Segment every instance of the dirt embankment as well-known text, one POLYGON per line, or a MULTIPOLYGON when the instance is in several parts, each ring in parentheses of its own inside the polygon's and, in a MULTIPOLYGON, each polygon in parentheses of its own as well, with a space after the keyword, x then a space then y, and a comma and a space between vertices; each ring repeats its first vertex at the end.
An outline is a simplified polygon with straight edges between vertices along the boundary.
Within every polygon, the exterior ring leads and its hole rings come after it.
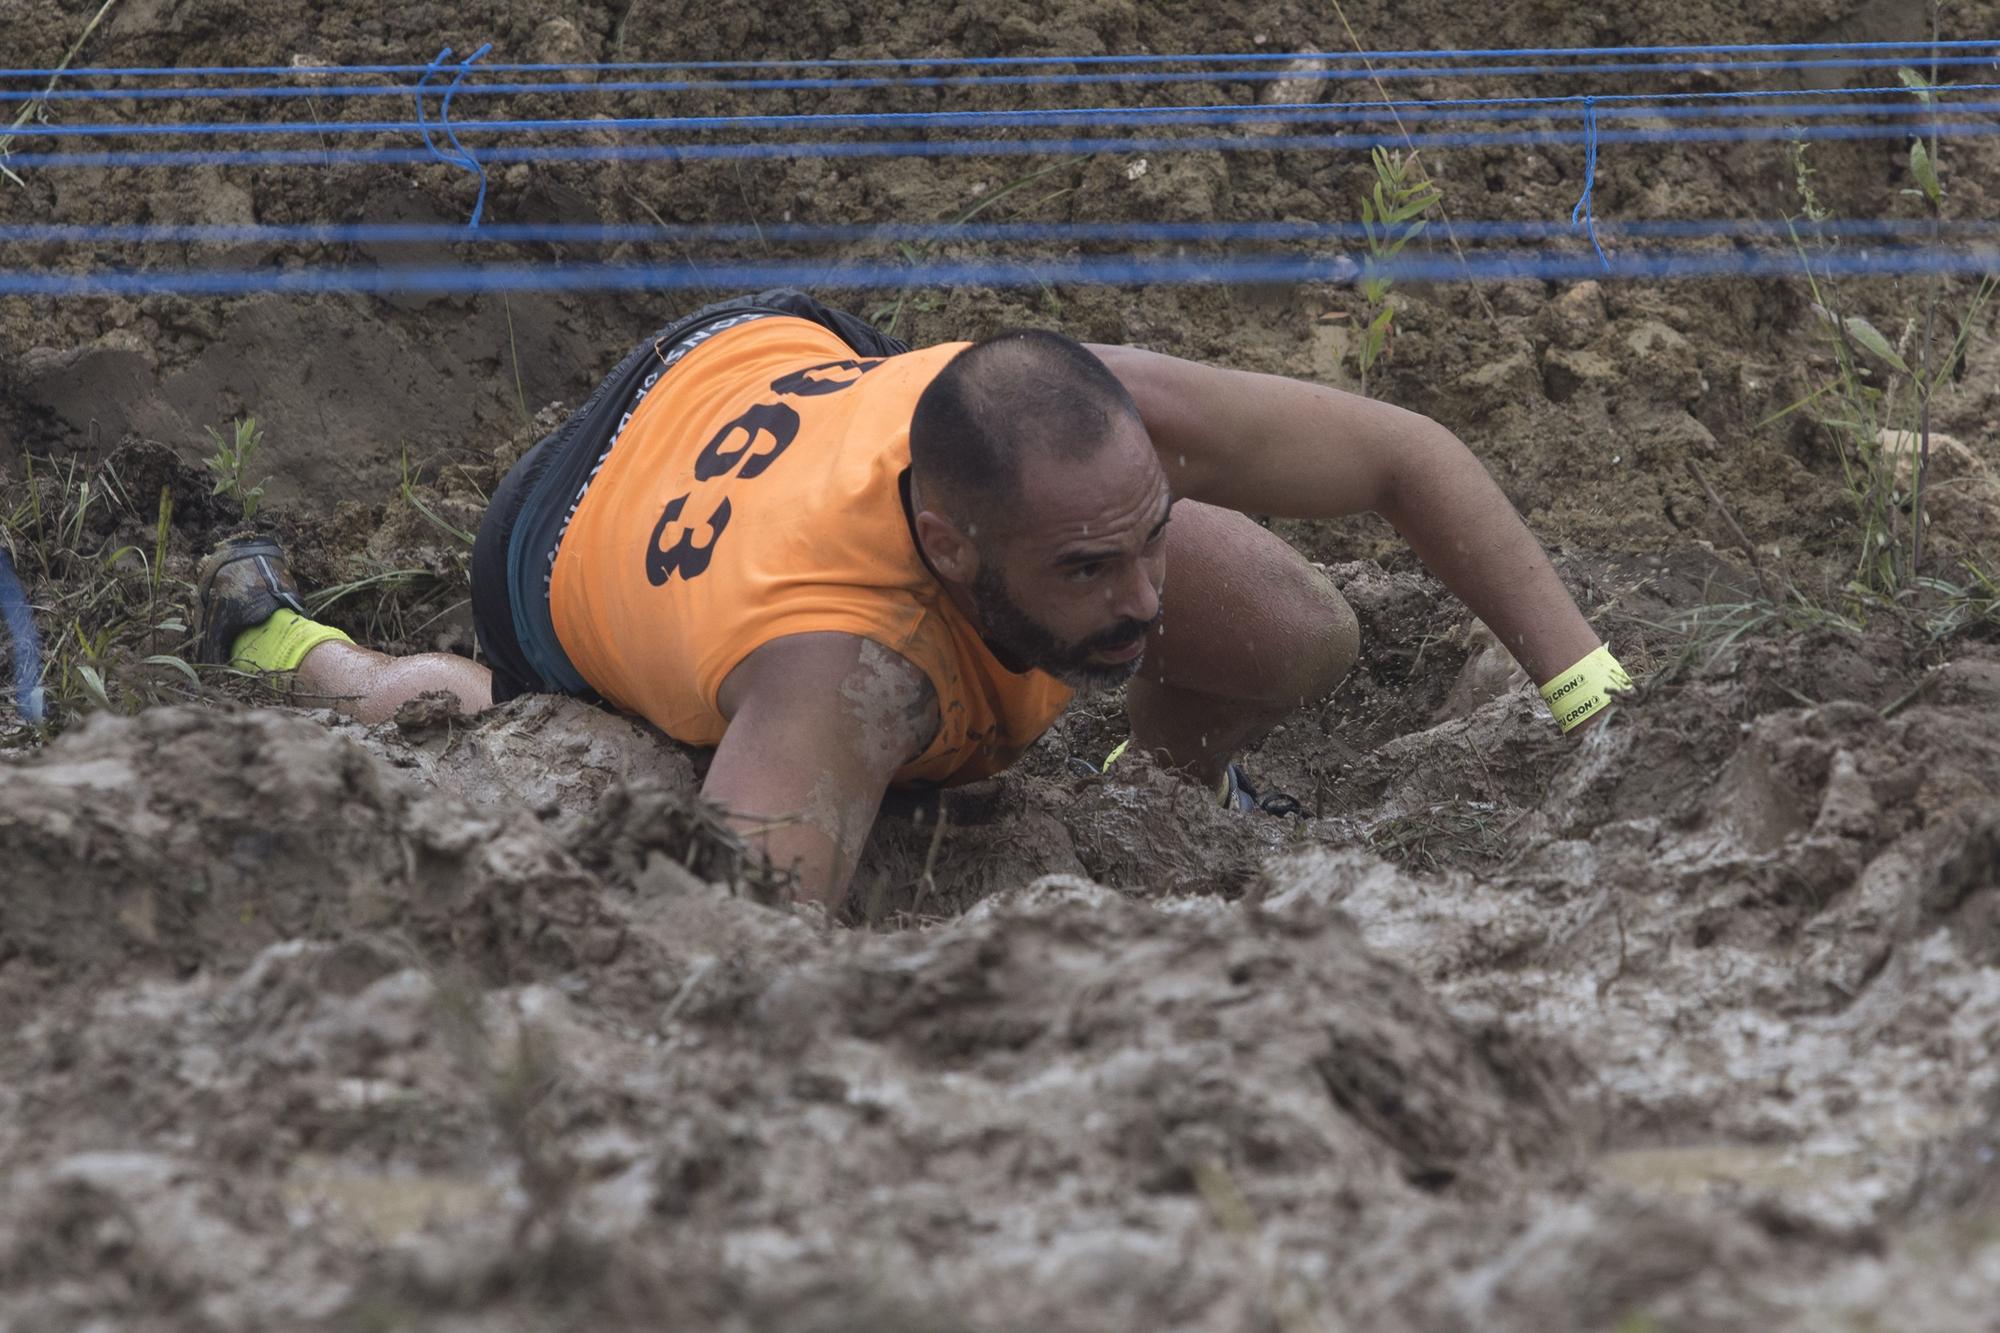
MULTIPOLYGON (((555 294, 0 302, 0 455, 110 447, 129 434, 162 441, 191 460, 209 450, 203 429, 252 412, 269 428, 272 497, 322 509, 389 496, 411 468, 426 482, 490 468, 549 402, 575 404, 629 345, 668 316, 725 293, 699 290, 655 296, 555 294)), ((1437 416, 1471 442, 1543 534, 1599 550, 1660 552, 1695 542, 1732 543, 1728 525, 1684 467, 1694 457, 1768 559, 1818 576, 1817 559, 1843 550, 1851 511, 1828 440, 1801 415, 1768 420, 1820 384, 1824 343, 1802 281, 1544 289, 1540 284, 1408 288, 1379 394, 1437 416)), ((831 4, 686 6, 657 0, 548 7, 486 0, 436 15, 301 5, 197 1, 114 8, 86 51, 99 64, 177 65, 406 62, 491 40, 498 60, 845 58, 1350 47, 1339 17, 1266 2, 1235 8, 1046 2, 917 16, 831 4)), ((1371 179, 1364 155, 1283 151, 1283 135, 1257 138, 1272 151, 1166 153, 1043 158, 518 164, 493 173, 485 217, 496 223, 950 222, 992 196, 980 222, 1353 220, 1371 179)), ((1255 369, 1345 381, 1336 322, 1359 309, 1351 291, 1309 285, 1286 289, 828 292, 922 342, 974 336, 1009 324, 1050 323, 1094 341, 1129 342, 1255 369)), ((9 222, 454 222, 469 216, 473 182, 449 166, 37 170, 0 193, 0 219, 9 222)), ((1873 40, 1924 37, 1917 7, 1866 0, 1795 0, 1760 7, 1647 0, 1608 17, 1574 7, 1360 2, 1346 7, 1359 38, 1374 47, 1873 40)), ((347 265, 364 270, 485 260, 712 262, 761 257, 896 260, 901 252, 873 243, 826 250, 692 242, 682 251, 577 246, 4 247, 7 261, 36 268, 347 265)), ((1772 219, 1802 210, 1786 144, 1619 145, 1602 153, 1592 194, 1605 220, 1772 219)), ((820 91, 569 94, 496 99, 461 115, 561 116, 966 109, 1075 105, 1079 89, 1009 86, 820 91)), ((1457 220, 1563 220, 1583 190, 1582 150, 1509 147, 1438 149, 1425 160, 1457 220)), ((1839 218, 1920 218, 1901 142, 1814 144, 1817 196, 1839 218)), ((1937 410, 1936 427, 1973 445, 1967 477, 1941 494, 1990 484, 2000 426, 2000 350, 1981 337, 1937 410)), ((1684 70, 1582 79, 1424 77, 1384 85, 1416 98, 1739 88, 1745 77, 1684 70)), ((1941 159, 1955 217, 1990 216, 2000 145, 1967 137, 1948 141, 1941 159)), ((64 3, 19 17, 9 45, 24 65, 54 65, 90 7, 64 3)), ((1154 104, 1256 102, 1270 85, 1226 82, 1085 88, 1102 100, 1154 104)), ((196 120, 281 113, 208 101, 59 106, 68 119, 196 120)), ((1922 282, 1858 284, 1847 299, 1897 339, 1928 299, 1922 282)), ((326 124, 409 113, 403 99, 322 99, 281 114, 326 124)), ((1384 554, 1378 532, 1293 534, 1325 559, 1384 554)), ((1944 6, 1945 37, 1990 36, 2000 11, 1989 1, 1944 6)), ((1946 522, 1939 539, 1962 549, 1990 539, 1998 492, 1966 522, 1946 522)), ((1369 83, 1306 81, 1286 95, 1339 99, 1374 96, 1369 83)), ((1022 254, 1022 247, 945 241, 924 253, 940 259, 1022 254)), ((1775 70, 1759 81, 1778 88, 1803 76, 1775 70)))

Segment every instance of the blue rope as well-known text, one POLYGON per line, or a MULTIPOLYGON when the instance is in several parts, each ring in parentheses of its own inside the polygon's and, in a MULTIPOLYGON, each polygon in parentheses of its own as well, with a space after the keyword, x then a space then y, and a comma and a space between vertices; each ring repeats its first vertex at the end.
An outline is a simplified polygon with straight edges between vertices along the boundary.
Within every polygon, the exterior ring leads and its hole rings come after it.
MULTIPOLYGON (((489 65, 487 69, 507 73, 557 72, 566 70, 627 71, 839 68, 979 68, 1281 62, 1375 62, 1410 59, 1519 59, 1729 55, 1772 53, 1812 55, 1850 52, 1986 50, 2000 48, 2000 38, 1938 41, 1674 45, 1563 48, 1555 47, 1381 50, 1362 52, 1320 52, 1316 51, 1042 56, 663 61, 659 62, 583 62, 489 65)), ((189 69, 170 67, 70 67, 62 69, 0 68, 0 78, 171 77, 188 75, 321 77, 337 74, 403 75, 421 73, 426 67, 407 65, 310 66, 305 65, 212 67, 189 69)))
MULTIPOLYGON (((1697 46, 1503 46, 1499 48, 1376 50, 1365 52, 1320 52, 1311 49, 1286 52, 1191 52, 1187 54, 1111 54, 1107 56, 922 56, 860 60, 590 60, 544 64, 491 64, 485 67, 499 74, 552 74, 566 70, 868 70, 924 68, 1035 68, 1039 66, 1135 66, 1139 64, 1267 64, 1305 60, 1319 64, 1397 60, 1590 60, 1612 56, 1749 56, 1756 54, 1797 54, 1814 57, 1839 52, 1933 52, 1937 50, 1993 50, 2000 47, 1995 37, 1945 42, 1759 42, 1697 46)), ((177 78, 181 76, 327 76, 331 74, 422 74, 426 66, 403 64, 240 64, 199 68, 164 66, 73 66, 35 70, 0 68, 0 78, 31 78, 42 83, 54 78, 177 78)))
POLYGON ((0 618, 4 619, 13 647, 13 671, 17 706, 22 717, 31 724, 41 723, 45 716, 43 691, 40 684, 42 668, 41 646, 30 603, 15 571, 9 551, 0 547, 0 618))
MULTIPOLYGON (((1380 144, 1379 135, 1319 134, 1247 139, 1215 136, 1090 138, 915 142, 876 141, 494 147, 470 154, 485 165, 513 163, 762 160, 778 158, 872 159, 877 158, 1075 156, 1099 153, 1366 151, 1380 144)), ((15 153, 6 159, 9 170, 142 168, 206 166, 276 167, 344 164, 411 165, 437 161, 429 151, 386 149, 177 150, 64 153, 15 153)), ((1792 126, 1713 126, 1599 131, 1600 144, 1791 142, 1905 139, 1911 133, 1906 126, 1823 124, 1792 126)), ((1413 149, 1555 147, 1588 142, 1583 131, 1541 130, 1415 134, 1405 140, 1413 149)), ((2000 122, 1941 120, 1924 128, 1946 138, 1978 138, 2000 133, 2000 122)))
MULTIPOLYGON (((1558 132, 1414 135, 1411 147, 1513 146, 1583 142, 1586 181, 1571 217, 1571 230, 1585 226, 1601 268, 1610 271, 1594 212, 1595 175, 1601 142, 1752 142, 1773 139, 1862 139, 1901 136, 1902 130, 1883 126, 1817 126, 1809 129, 1705 126, 1678 130, 1601 131, 1599 101, 1623 104, 1607 114, 1616 119, 1784 116, 1787 120, 1860 115, 1907 117, 1933 114, 1902 88, 1632 94, 1281 106, 1129 107, 742 117, 631 118, 614 120, 491 120, 462 126, 491 133, 543 133, 555 130, 740 130, 804 125, 824 128, 974 126, 1002 127, 1014 124, 1242 124, 1261 120, 1370 122, 1401 110, 1418 121, 1544 119, 1580 104, 1581 135, 1558 132), (1789 101, 1801 97, 1851 98, 1887 94, 1900 100, 1877 104, 1789 101), (1763 98, 1789 99, 1787 105, 1749 105, 1763 98)), ((502 92, 508 85, 468 85, 469 68, 491 50, 490 42, 461 62, 440 101, 437 123, 456 156, 436 146, 425 114, 424 93, 452 50, 447 46, 424 68, 413 90, 416 121, 428 158, 393 149, 310 153, 250 151, 179 153, 24 154, 11 162, 18 167, 241 165, 291 165, 299 163, 440 161, 476 174, 480 185, 468 229, 479 228, 488 187, 484 162, 744 159, 780 156, 879 157, 1256 149, 1271 151, 1373 147, 1372 139, 1349 135, 1290 136, 1281 141, 1115 138, 1009 142, 733 144, 492 149, 478 155, 465 147, 450 116, 451 100, 461 90, 502 92)), ((339 133, 391 133, 412 128, 399 122, 339 122, 323 126, 268 124, 24 126, 21 137, 339 133)), ((1058 58, 844 62, 685 62, 616 68, 938 67, 1167 62, 1180 58, 1096 57, 1067 62, 1058 58)), ((1982 57, 1938 58, 1936 64, 2000 64, 2000 42, 1933 43, 1928 42, 1725 48, 1648 48, 1661 51, 1908 50, 1935 56, 1942 49, 1979 49, 1982 57)), ((1045 79, 822 80, 827 87, 938 86, 969 82, 1060 83, 1071 78, 1045 79)), ((1565 70, 1376 70, 1327 72, 1326 78, 1379 77, 1433 73, 1606 72, 1617 67, 1576 65, 1565 70)), ((1900 64, 1890 59, 1849 61, 1731 61, 1688 66, 1709 71, 1809 64, 1822 68, 1900 64)), ((273 94, 317 96, 329 89, 186 89, 201 95, 273 94)), ((1241 74, 1257 80, 1291 77, 1291 72, 1225 71, 1160 77, 1221 80, 1241 74)), ((1939 125, 1940 132, 1975 136, 2000 132, 2000 125, 1960 120, 1939 125)), ((619 85, 518 84, 521 91, 614 91, 619 85)), ((716 83, 715 88, 814 85, 814 80, 716 83)), ((2000 103, 1952 104, 1960 115, 2000 111, 2000 103)), ((116 99, 131 90, 78 90, 75 96, 116 99)), ((1186 63, 1221 62, 1226 55, 1187 56, 1186 63)), ((1521 53, 1496 50, 1468 54, 1500 59, 1521 53)), ((1072 81, 1121 81, 1121 75, 1093 75, 1072 81)), ((563 70, 586 66, 551 65, 517 68, 563 70)), ((356 88, 356 96, 396 90, 356 88)), ((140 95, 170 94, 178 90, 149 89, 140 95)), ((1548 49, 1568 59, 1580 53, 1548 49)), ((1418 57, 1469 53, 1410 53, 1418 57)))
POLYGON ((1587 225, 1589 237, 1598 257, 1607 271, 1611 266, 1600 242, 1594 213, 1593 196, 1598 157, 1599 137, 1597 122, 1596 98, 1587 96, 1583 101, 1585 145, 1585 179, 1582 194, 1572 213, 1570 230, 1575 231, 1581 217, 1587 225))
MULTIPOLYGON (((186 224, 0 224, 0 245, 197 244, 527 244, 634 245, 695 242, 805 244, 891 242, 1146 244, 1361 240, 1367 231, 1359 222, 1245 222, 927 223, 835 224, 775 223, 651 225, 617 224, 483 224, 476 229, 460 224, 374 223, 280 225, 186 224)), ((1613 221, 1605 225, 1613 235, 1633 239, 1787 239, 1795 229, 1800 236, 1896 240, 1930 238, 1935 224, 1927 220, 1683 220, 1613 221)), ((1555 221, 1455 221, 1454 233, 1465 240, 1544 241, 1571 235, 1573 229, 1555 221)), ((1935 225, 1950 239, 2000 236, 2000 219, 1947 219, 1935 225)))
POLYGON ((450 45, 442 48, 421 77, 417 81, 414 99, 417 127, 426 149, 438 160, 451 165, 463 166, 463 163, 454 163, 440 151, 432 140, 426 120, 423 102, 424 91, 429 81, 438 71, 442 64, 452 53, 450 45))
MULTIPOLYGON (((919 77, 911 78, 827 78, 570 82, 468 82, 461 91, 481 95, 806 91, 811 90, 873 91, 892 88, 1057 87, 1113 84, 1137 86, 1216 82, 1266 83, 1300 76, 1285 70, 1227 69, 1187 72, 919 77)), ((1316 71, 1313 76, 1328 83, 1425 78, 1536 77, 1649 73, 1702 73, 1803 69, 1889 69, 1909 64, 1908 58, 1868 58, 1847 60, 1620 63, 1563 66, 1529 65, 1472 67, 1408 66, 1316 71)), ((276 99, 402 96, 417 91, 413 84, 380 85, 272 86, 0 90, 0 102, 125 101, 192 99, 276 99)), ((1922 62, 1944 68, 1993 66, 1995 56, 1948 56, 1922 62)))
MULTIPOLYGON (((0 296, 46 297, 350 292, 463 294, 523 291, 753 290, 785 285, 844 290, 979 286, 1015 288, 1059 284, 1114 286, 1351 283, 1359 277, 1360 266, 1346 256, 1294 255, 1215 260, 1184 257, 1087 257, 1053 261, 983 261, 916 264, 842 264, 784 261, 666 267, 603 265, 110 272, 71 274, 0 270, 0 296)), ((1623 280, 1673 281, 1712 278, 1780 278, 1798 275, 1803 262, 1789 246, 1753 251, 1625 251, 1604 265, 1592 254, 1555 254, 1545 250, 1476 252, 1462 258, 1405 255, 1377 266, 1379 274, 1401 282, 1570 281, 1601 275, 1623 280)), ((1901 248, 1836 249, 1813 257, 1814 272, 1834 276, 2000 273, 2000 246, 1953 249, 1901 248)))
POLYGON ((469 224, 473 228, 478 228, 487 192, 487 178, 485 170, 461 142, 450 120, 450 104, 453 96, 459 89, 472 63, 478 60, 491 50, 491 43, 486 43, 461 63, 457 74, 440 102, 440 122, 453 147, 477 175, 479 183, 475 205, 469 224))
POLYGON ((450 121, 450 103, 471 65, 492 49, 489 42, 459 63, 457 73, 441 98, 438 124, 458 156, 451 157, 438 150, 431 138, 423 107, 423 89, 440 65, 451 53, 449 45, 443 48, 418 83, 415 98, 417 120, 416 125, 426 147, 437 160, 466 169, 477 176, 479 187, 469 226, 476 229, 479 225, 487 192, 487 176, 484 167, 463 145, 450 121))
MULTIPOLYGON (((1541 120, 1576 107, 1582 99, 1571 96, 1345 103, 1225 104, 1190 107, 1093 107, 975 111, 791 114, 681 117, 496 119, 452 123, 452 129, 492 134, 555 132, 700 132, 774 129, 935 128, 1001 128, 1017 125, 1231 124, 1414 121, 1503 122, 1541 120)), ((1843 90, 1769 90, 1674 94, 1596 95, 1592 102, 1621 104, 1597 114, 1614 120, 1779 117, 1810 119, 1844 116, 1927 117, 1933 110, 1901 87, 1874 87, 1843 90), (1895 96, 1888 102, 1802 102, 1791 100, 1807 96, 1836 97, 1895 96)), ((272 122, 206 122, 159 124, 80 123, 23 126, 11 134, 24 139, 403 133, 414 129, 428 137, 419 97, 418 121, 272 122)), ((2000 101, 1944 101, 1958 115, 2000 112, 2000 101)), ((2000 82, 1952 86, 1950 93, 2000 92, 2000 82)))

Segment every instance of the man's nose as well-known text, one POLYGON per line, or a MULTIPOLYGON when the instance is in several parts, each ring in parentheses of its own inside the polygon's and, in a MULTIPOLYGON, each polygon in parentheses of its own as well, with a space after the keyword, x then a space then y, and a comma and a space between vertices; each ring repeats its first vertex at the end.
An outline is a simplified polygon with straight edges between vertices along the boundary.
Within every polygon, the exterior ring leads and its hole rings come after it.
POLYGON ((1148 562, 1136 561, 1128 566, 1126 576, 1118 582, 1114 594, 1113 612, 1122 619, 1150 623, 1158 613, 1160 606, 1160 590, 1155 582, 1148 562))

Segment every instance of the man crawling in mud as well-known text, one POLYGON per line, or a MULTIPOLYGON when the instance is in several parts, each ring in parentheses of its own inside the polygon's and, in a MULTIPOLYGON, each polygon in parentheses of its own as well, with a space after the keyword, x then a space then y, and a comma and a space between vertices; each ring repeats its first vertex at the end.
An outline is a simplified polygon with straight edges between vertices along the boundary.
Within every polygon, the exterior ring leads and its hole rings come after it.
POLYGON ((498 487, 477 538, 471 576, 476 635, 491 667, 445 653, 392 659, 306 618, 275 542, 235 537, 207 559, 199 576, 204 656, 295 675, 300 688, 375 722, 424 692, 447 691, 470 713, 534 691, 582 696, 642 715, 679 741, 716 749, 703 789, 810 899, 838 909, 888 786, 966 783, 1007 769, 1080 694, 1126 686, 1133 745, 1248 811, 1257 804, 1232 756, 1294 708, 1328 693, 1357 657, 1357 622, 1334 586, 1247 512, 1323 520, 1369 510, 1386 517, 1539 682, 1566 730, 1592 719, 1623 677, 1508 501, 1459 439, 1426 417, 1318 385, 1028 331, 916 350, 798 292, 774 291, 705 308, 646 340, 498 487))

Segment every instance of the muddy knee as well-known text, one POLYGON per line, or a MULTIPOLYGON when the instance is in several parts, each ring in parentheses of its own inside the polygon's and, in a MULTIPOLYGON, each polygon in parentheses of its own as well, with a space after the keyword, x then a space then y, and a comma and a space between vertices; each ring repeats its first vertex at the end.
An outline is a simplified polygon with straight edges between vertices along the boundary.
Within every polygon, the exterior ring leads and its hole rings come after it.
POLYGON ((1333 691, 1358 657, 1358 622, 1350 606, 1325 574, 1296 557, 1271 579, 1260 617, 1263 652, 1259 670, 1244 672, 1239 697, 1256 699, 1285 710, 1311 704, 1333 691))
POLYGON ((1215 697, 1288 708, 1328 693, 1356 660, 1358 640, 1355 616, 1330 580, 1284 540, 1242 514, 1184 500, 1168 529, 1169 555, 1165 620, 1147 647, 1144 673, 1163 685, 1215 697))
POLYGON ((1319 570, 1309 567, 1302 570, 1296 636, 1300 644, 1287 685, 1286 698, 1295 704, 1314 702, 1332 691, 1352 667, 1359 655, 1359 631, 1355 613, 1331 581, 1319 570))

